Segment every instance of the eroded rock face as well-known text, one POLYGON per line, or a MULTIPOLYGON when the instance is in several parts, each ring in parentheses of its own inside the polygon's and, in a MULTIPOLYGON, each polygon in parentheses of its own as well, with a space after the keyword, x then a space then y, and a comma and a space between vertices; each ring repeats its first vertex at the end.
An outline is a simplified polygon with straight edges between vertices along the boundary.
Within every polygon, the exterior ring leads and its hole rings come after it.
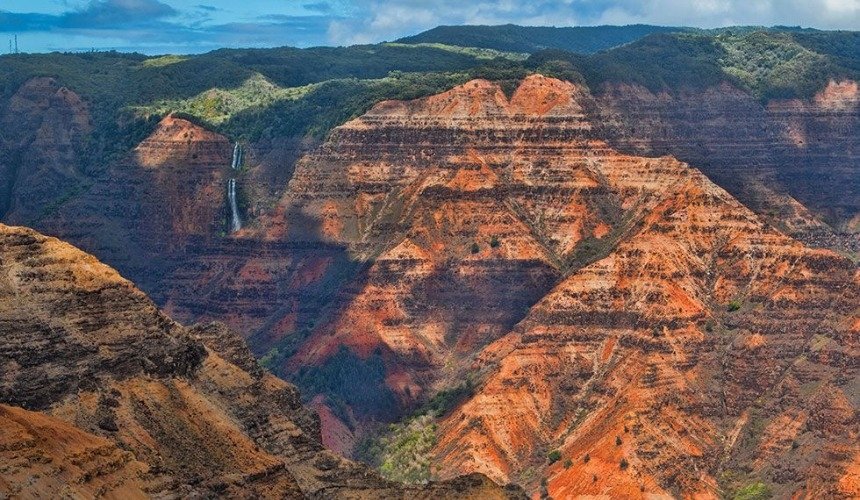
MULTIPOLYGON (((557 448, 576 464, 566 469, 561 461, 547 470, 549 494, 560 497, 578 494, 638 495, 642 492, 678 494, 716 494, 720 472, 743 470, 773 483, 780 492, 804 491, 813 495, 849 495, 857 457, 856 406, 847 402, 856 390, 858 352, 855 308, 859 292, 854 264, 828 251, 809 249, 774 230, 696 170, 675 160, 624 157, 589 135, 590 128, 570 124, 568 106, 532 119, 530 133, 541 138, 540 146, 501 139, 495 144, 516 144, 505 166, 526 165, 537 172, 534 150, 556 148, 551 167, 568 171, 550 180, 578 181, 579 219, 609 226, 598 249, 590 260, 556 250, 565 278, 532 308, 522 323, 481 352, 475 368, 485 377, 476 395, 443 421, 437 457, 447 471, 479 470, 497 479, 540 480, 523 472, 543 465, 548 450, 557 448), (809 419, 819 413, 840 415, 826 424, 809 419), (808 398, 812 386, 831 397, 808 398), (552 141, 563 132, 565 141, 552 141), (827 345, 827 355, 816 354, 827 345)), ((469 105, 469 110, 495 109, 501 98, 483 91, 469 105)), ((499 121, 499 130, 517 130, 509 116, 499 113, 483 123, 499 121)), ((404 113, 387 104, 407 125, 424 119, 420 111, 404 113)), ((575 96, 575 90, 544 80, 558 92, 575 96)), ((541 79, 531 77, 517 93, 541 85, 541 79)), ((559 207, 559 203, 540 199, 536 188, 537 207, 559 207)), ((381 121, 372 116, 348 127, 358 128, 381 121)), ((474 144, 466 121, 462 143, 474 144)), ((338 221, 333 210, 325 213, 327 220, 338 221)), ((424 101, 410 104, 423 111, 424 101)))
MULTIPOLYGON (((219 166, 195 162, 194 152, 217 160, 230 143, 197 130, 191 143, 168 122, 100 188, 64 206, 51 229, 108 258, 181 319, 222 320, 248 337, 256 352, 287 376, 321 389, 312 401, 324 412, 322 435, 347 452, 363 422, 392 419, 438 390, 458 384, 469 372, 479 383, 476 395, 443 420, 436 453, 445 475, 478 470, 500 480, 519 479, 536 491, 544 474, 551 494, 561 497, 578 493, 635 496, 645 492, 714 494, 744 480, 766 480, 780 493, 851 494, 857 483, 856 391, 857 380, 856 267, 831 253, 807 249, 769 226, 801 235, 830 231, 797 200, 815 194, 801 186, 808 172, 835 172, 835 177, 815 176, 814 186, 850 185, 856 158, 857 107, 851 83, 835 83, 813 101, 761 104, 730 86, 688 96, 653 95, 637 88, 618 87, 594 96, 581 87, 537 76, 527 79, 509 100, 496 85, 478 80, 437 96, 408 103, 386 102, 334 131, 319 149, 300 160, 274 212, 262 211, 252 227, 231 238, 218 238, 206 223, 224 202, 208 196, 207 186, 219 186, 219 166), (670 157, 647 158, 669 153, 693 162, 758 213, 751 212, 693 168, 670 157), (349 404, 340 412, 321 395, 336 391, 349 404), (192 173, 203 188, 172 192, 192 173), (564 458, 547 469, 546 453, 556 447, 564 458)), ((829 218, 857 212, 851 197, 808 205, 829 218)), ((296 417, 295 426, 315 435, 315 423, 296 417)), ((248 361, 225 354, 233 365, 248 361)))
POLYGON ((367 469, 321 448, 317 419, 302 407, 297 389, 255 366, 242 341, 218 324, 186 329, 161 313, 149 299, 112 269, 67 244, 23 228, 0 226, 0 402, 44 413, 0 405, 3 479, 0 483, 0 493, 30 496, 61 486, 68 495, 164 496, 169 495, 294 498, 309 497, 395 498, 444 496, 509 498, 522 494, 516 489, 502 490, 482 476, 409 489, 382 480, 367 469), (36 474, 39 481, 23 481, 36 474))
POLYGON ((453 384, 469 369, 482 379, 476 395, 443 421, 436 455, 444 474, 479 471, 501 481, 515 479, 537 490, 540 476, 525 471, 544 470, 547 450, 557 448, 577 465, 564 469, 564 460, 546 470, 549 493, 560 498, 574 494, 713 494, 735 486, 727 477, 763 479, 782 493, 838 494, 856 466, 856 407, 847 402, 856 390, 856 325, 851 324, 858 292, 854 264, 828 251, 810 249, 781 234, 692 167, 671 158, 645 158, 620 154, 603 141, 585 111, 598 106, 586 90, 538 76, 528 78, 509 101, 496 85, 477 80, 438 96, 407 103, 381 103, 366 115, 337 129, 319 152, 300 161, 276 218, 266 228, 270 237, 343 245, 368 264, 359 284, 341 293, 335 314, 316 327, 287 364, 290 370, 343 362, 340 345, 368 360, 381 357, 387 370, 385 384, 402 402, 438 385, 453 384), (519 321, 502 297, 541 297, 519 321), (817 413, 843 415, 823 426, 810 421, 783 435, 781 421, 804 422, 817 413), (804 394, 813 386, 835 397, 810 400, 804 394), (827 355, 813 354, 826 344, 827 355))
POLYGON ((15 497, 47 497, 80 495, 94 498, 98 496, 132 498, 146 498, 145 485, 146 465, 135 460, 131 453, 120 449, 109 440, 87 433, 61 420, 36 412, 27 411, 20 408, 0 405, 0 481, 0 492, 15 497))
POLYGON ((83 153, 85 138, 92 128, 88 107, 79 96, 53 79, 45 77, 32 79, 21 87, 0 110, 0 125, 4 131, 0 139, 0 217, 11 223, 31 222, 45 216, 56 200, 72 195, 83 177, 84 158, 83 153))
MULTIPOLYGON (((609 85, 598 94, 592 112, 605 138, 615 147, 626 152, 648 156, 670 154, 695 166, 751 209, 782 229, 819 246, 836 242, 821 220, 840 230, 856 233, 860 202, 857 169, 860 146, 857 131, 860 126, 860 92, 856 81, 832 81, 810 101, 776 100, 763 104, 750 95, 727 84, 701 92, 686 91, 655 94, 641 87, 628 85, 609 85)), ((856 249, 857 239, 844 239, 834 246, 856 249)))
POLYGON ((74 242, 86 251, 91 252, 118 268, 138 285, 148 290, 159 289, 165 276, 178 265, 189 262, 187 248, 200 239, 217 238, 226 228, 226 184, 230 168, 232 145, 225 137, 206 130, 186 120, 169 116, 159 123, 153 133, 124 158, 95 175, 85 192, 62 203, 52 216, 39 222, 38 229, 74 242))

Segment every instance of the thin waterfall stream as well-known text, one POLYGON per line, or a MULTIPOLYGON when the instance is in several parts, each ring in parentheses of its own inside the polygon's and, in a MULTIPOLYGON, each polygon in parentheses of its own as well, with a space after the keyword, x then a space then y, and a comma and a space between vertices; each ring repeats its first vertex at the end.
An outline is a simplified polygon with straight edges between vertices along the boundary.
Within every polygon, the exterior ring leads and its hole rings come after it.
MULTIPOLYGON (((236 190, 236 179, 231 177, 228 181, 227 191, 229 204, 231 212, 230 227, 230 233, 238 231, 242 228, 242 223, 239 214, 236 190)), ((242 148, 237 142, 234 147, 231 168, 237 171, 241 164, 242 148)))

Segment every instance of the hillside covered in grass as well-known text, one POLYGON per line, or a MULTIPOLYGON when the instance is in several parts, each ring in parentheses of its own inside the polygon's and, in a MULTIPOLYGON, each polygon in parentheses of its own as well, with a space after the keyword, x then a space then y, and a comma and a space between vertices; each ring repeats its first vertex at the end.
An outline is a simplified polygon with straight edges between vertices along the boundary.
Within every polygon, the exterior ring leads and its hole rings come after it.
POLYGON ((642 38, 650 34, 674 32, 684 28, 679 28, 645 25, 566 27, 520 26, 510 24, 498 26, 440 26, 424 32, 397 40, 399 43, 410 44, 440 43, 518 53, 532 53, 546 49, 559 49, 578 53, 589 54, 619 46, 642 38))
POLYGON ((833 79, 858 79, 860 75, 860 32, 813 32, 759 31, 737 34, 727 29, 715 35, 699 33, 656 34, 622 47, 592 55, 582 55, 560 50, 545 50, 532 55, 525 64, 532 70, 564 66, 571 72, 580 74, 592 89, 599 90, 603 84, 610 82, 642 85, 653 91, 706 88, 727 81, 754 94, 764 100, 776 98, 809 98, 833 79))
POLYGON ((0 101, 8 100, 26 80, 47 75, 79 94, 90 108, 94 123, 89 156, 95 164, 124 153, 149 133, 159 118, 175 112, 231 137, 255 140, 267 136, 323 136, 332 128, 368 110, 374 103, 387 99, 410 99, 437 93, 476 77, 499 81, 510 91, 522 77, 534 72, 585 83, 597 93, 606 82, 636 83, 655 91, 688 88, 700 89, 727 81, 764 99, 811 96, 831 79, 858 79, 860 68, 860 34, 853 32, 821 32, 812 30, 731 28, 710 31, 648 26, 553 28, 532 28, 508 25, 442 27, 392 43, 334 48, 223 49, 200 55, 151 57, 117 52, 24 54, 0 57, 0 101))

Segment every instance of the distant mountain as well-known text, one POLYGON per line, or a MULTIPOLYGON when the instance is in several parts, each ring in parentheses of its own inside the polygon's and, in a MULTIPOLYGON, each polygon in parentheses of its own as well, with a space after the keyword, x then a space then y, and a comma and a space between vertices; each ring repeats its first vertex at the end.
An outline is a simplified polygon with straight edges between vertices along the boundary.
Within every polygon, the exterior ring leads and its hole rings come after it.
POLYGON ((814 29, 784 26, 734 26, 711 29, 704 29, 678 26, 674 27, 648 25, 604 26, 549 27, 541 26, 523 26, 509 24, 492 26, 480 25, 440 26, 421 33, 395 40, 403 44, 443 44, 452 46, 471 47, 518 53, 534 53, 548 49, 556 49, 582 54, 592 54, 635 42, 653 34, 686 33, 712 36, 723 35, 746 35, 757 32, 814 34, 823 32, 814 29))
POLYGON ((496 26, 440 26, 413 36, 401 38, 397 42, 410 44, 425 43, 440 43, 470 47, 486 48, 510 52, 532 53, 545 49, 559 49, 589 54, 608 49, 638 40, 650 34, 684 31, 688 28, 654 26, 650 25, 568 27, 533 27, 509 24, 496 26))

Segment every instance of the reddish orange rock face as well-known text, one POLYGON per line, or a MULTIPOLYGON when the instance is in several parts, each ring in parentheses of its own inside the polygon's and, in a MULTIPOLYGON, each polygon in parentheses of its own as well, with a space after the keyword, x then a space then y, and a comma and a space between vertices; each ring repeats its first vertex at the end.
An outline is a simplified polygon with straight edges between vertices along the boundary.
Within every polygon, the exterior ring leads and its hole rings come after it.
POLYGON ((260 368, 241 339, 218 323, 185 328, 164 315, 146 296, 108 266, 67 244, 25 228, 0 226, 0 430, 0 497, 33 498, 45 496, 138 498, 173 496, 251 498, 446 498, 456 493, 464 498, 521 498, 522 491, 502 489, 485 477, 471 476, 447 482, 410 487, 387 482, 368 469, 324 449, 319 441, 319 420, 302 406, 297 389, 260 368))
MULTIPOLYGON (((374 397, 353 399, 341 412, 317 398, 327 442, 345 451, 370 419, 389 419, 471 375, 477 382, 476 392, 441 420, 434 456, 444 477, 475 470, 560 497, 581 495, 713 497, 762 481, 778 496, 851 496, 857 485, 856 377, 858 338, 856 265, 828 251, 812 250, 786 236, 826 230, 818 217, 854 213, 857 201, 827 187, 850 179, 857 143, 857 83, 835 81, 811 101, 775 101, 766 106, 729 84, 695 92, 655 93, 633 86, 609 86, 593 94, 581 86, 531 75, 509 99, 498 85, 479 79, 438 95, 409 102, 384 102, 333 132, 325 143, 299 160, 286 187, 278 184, 276 200, 243 233, 223 238, 224 176, 231 146, 226 139, 179 119, 166 118, 149 138, 83 195, 43 224, 115 262, 183 319, 221 319, 240 330, 279 373, 319 384, 324 375, 358 367, 361 383, 337 387, 348 397, 371 385, 374 397), (546 455, 556 448, 563 458, 549 466, 546 455)), ((47 98, 62 106, 64 121, 31 113, 46 145, 72 143, 86 125, 86 106, 53 84, 35 82, 20 91, 14 105, 34 110, 47 98)), ((58 167, 50 157, 33 159, 34 165, 58 167)))
POLYGON ((650 494, 712 497, 760 477, 780 491, 836 492, 821 482, 786 483, 783 463, 801 477, 820 478, 822 464, 838 453, 829 479, 849 477, 854 455, 827 451, 846 444, 837 433, 858 437, 844 418, 831 430, 819 421, 795 426, 819 413, 853 414, 840 398, 810 400, 803 394, 813 385, 836 395, 852 392, 848 380, 837 373, 859 355, 848 330, 858 295, 853 264, 828 251, 811 250, 775 230, 697 170, 672 158, 647 158, 621 154, 602 141, 584 110, 596 105, 586 89, 538 76, 527 78, 509 101, 494 84, 478 80, 425 100, 381 103, 365 115, 337 129, 322 150, 301 160, 279 209, 294 235, 343 245, 368 264, 358 287, 343 295, 339 311, 315 329, 289 362, 290 370, 322 365, 344 345, 364 359, 380 352, 389 371, 386 386, 404 402, 453 383, 468 369, 482 377, 476 394, 442 421, 435 455, 444 476, 477 470, 499 481, 519 481, 537 492, 542 477, 551 496, 600 495, 634 497, 650 494), (563 459, 547 467, 546 453, 558 448, 563 459))

